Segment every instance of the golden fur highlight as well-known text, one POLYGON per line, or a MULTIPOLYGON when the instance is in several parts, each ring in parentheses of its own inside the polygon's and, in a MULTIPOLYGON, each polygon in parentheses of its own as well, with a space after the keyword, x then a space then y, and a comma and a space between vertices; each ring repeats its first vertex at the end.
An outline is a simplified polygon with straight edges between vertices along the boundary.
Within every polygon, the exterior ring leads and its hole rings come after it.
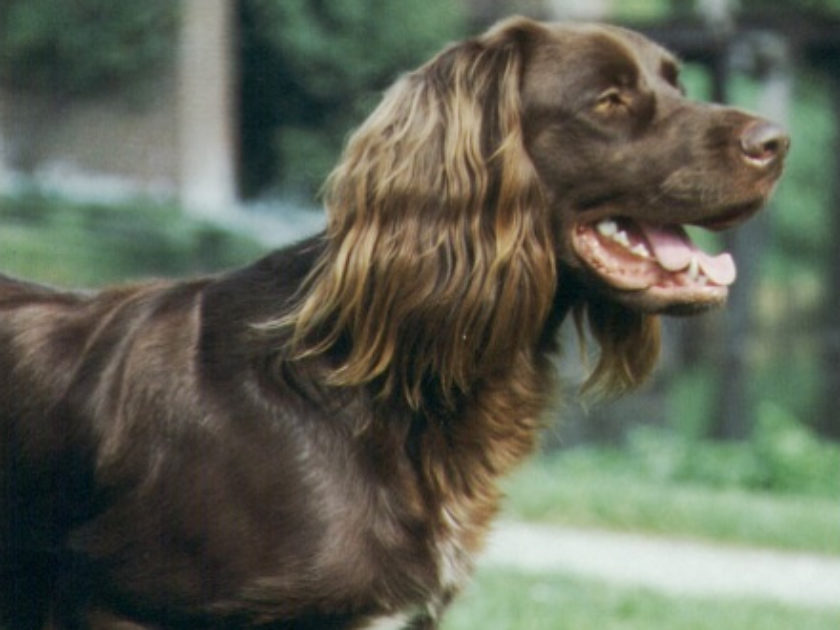
POLYGON ((659 317, 636 312, 614 303, 602 301, 592 301, 576 305, 574 315, 579 337, 582 341, 586 339, 585 329, 588 324, 588 331, 601 348, 597 363, 583 386, 585 392, 601 395, 616 395, 638 386, 649 376, 656 364, 661 349, 661 329, 659 317))
POLYGON ((322 353, 347 336, 349 350, 329 379, 335 386, 378 382, 384 396, 399 391, 416 409, 425 394, 434 393, 451 402, 454 394, 467 392, 477 380, 501 370, 521 348, 534 348, 554 296, 556 263, 548 212, 537 177, 525 151, 520 123, 519 82, 523 55, 509 31, 502 31, 449 49, 417 71, 402 78, 387 93, 377 109, 351 138, 342 159, 325 184, 325 202, 329 214, 326 251, 307 281, 305 294, 294 312, 276 323, 292 327, 291 346, 295 357, 322 353))

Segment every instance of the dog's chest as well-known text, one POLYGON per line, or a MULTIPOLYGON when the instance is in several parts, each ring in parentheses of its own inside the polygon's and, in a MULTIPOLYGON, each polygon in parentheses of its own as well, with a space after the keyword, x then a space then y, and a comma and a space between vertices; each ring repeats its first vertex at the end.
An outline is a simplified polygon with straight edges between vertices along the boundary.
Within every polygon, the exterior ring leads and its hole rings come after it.
POLYGON ((439 584, 442 592, 447 593, 456 592, 462 588, 469 578, 472 572, 474 564, 473 556, 475 552, 473 539, 477 533, 457 519, 449 506, 443 506, 441 510, 441 519, 442 527, 435 541, 434 552, 437 567, 439 584))
POLYGON ((435 576, 424 600, 392 615, 387 615, 371 619, 368 625, 361 626, 365 630, 404 630, 408 628, 436 628, 451 601, 466 585, 474 569, 474 551, 470 550, 468 541, 471 537, 468 530, 450 520, 448 524, 437 533, 430 547, 432 564, 435 568, 435 576))
MULTIPOLYGON (((483 518, 484 511, 475 512, 473 503, 469 499, 450 495, 431 512, 426 514, 427 532, 429 536, 420 546, 426 559, 418 565, 430 568, 423 581, 422 591, 426 594, 406 608, 401 607, 397 609, 403 617, 407 617, 417 624, 419 620, 425 620, 429 623, 437 623, 454 597, 467 585, 474 570, 475 560, 479 554, 489 519, 483 518)), ((393 558, 406 557, 406 552, 412 548, 417 549, 416 542, 409 543, 407 534, 399 548, 393 548, 384 566, 379 567, 392 577, 387 582, 390 586, 413 581, 408 575, 418 567, 407 562, 393 562, 393 558)), ((384 618, 380 621, 386 628, 390 628, 384 618)), ((438 626, 429 624, 429 629, 438 626)), ((425 624, 416 627, 427 628, 425 624)))

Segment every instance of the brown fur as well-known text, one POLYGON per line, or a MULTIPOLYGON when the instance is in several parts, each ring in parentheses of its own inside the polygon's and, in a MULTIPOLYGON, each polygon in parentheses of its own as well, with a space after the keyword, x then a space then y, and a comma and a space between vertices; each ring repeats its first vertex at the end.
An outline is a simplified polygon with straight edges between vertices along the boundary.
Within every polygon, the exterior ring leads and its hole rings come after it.
POLYGON ((353 137, 326 186, 327 232, 271 255, 247 268, 206 279, 113 289, 90 295, 56 291, 4 278, 0 287, 0 506, 0 617, 9 628, 189 628, 362 629, 387 618, 412 630, 431 629, 469 574, 499 500, 495 481, 530 452, 553 389, 551 363, 557 328, 569 313, 601 347, 590 385, 612 393, 638 384, 652 369, 659 346, 657 312, 703 308, 703 291, 673 299, 612 288, 576 256, 569 240, 576 225, 613 214, 660 223, 707 222, 757 209, 780 172, 783 147, 761 167, 745 162, 738 141, 758 120, 740 111, 688 102, 674 85, 676 63, 668 53, 634 33, 607 27, 546 25, 516 18, 449 49, 397 82, 353 137))

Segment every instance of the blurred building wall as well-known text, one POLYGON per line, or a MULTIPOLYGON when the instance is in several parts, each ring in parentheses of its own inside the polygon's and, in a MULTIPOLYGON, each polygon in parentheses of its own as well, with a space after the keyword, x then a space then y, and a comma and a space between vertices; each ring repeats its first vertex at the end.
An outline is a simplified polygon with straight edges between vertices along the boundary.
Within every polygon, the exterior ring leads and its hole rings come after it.
POLYGON ((177 193, 177 164, 178 142, 174 72, 168 72, 144 85, 141 94, 112 93, 94 98, 78 99, 57 98, 52 94, 30 93, 19 90, 6 92, 0 122, 5 139, 7 167, 17 173, 43 180, 48 186, 65 187, 70 194, 77 196, 115 194, 121 188, 127 193, 139 192, 157 195, 173 195, 177 193))
MULTIPOLYGON (((84 98, 15 89, 0 90, 0 162, 13 174, 26 176, 77 198, 108 198, 138 194, 178 198, 186 208, 205 214, 229 210, 236 203, 236 121, 233 67, 234 0, 182 0, 182 22, 177 58, 142 84, 121 88, 93 97, 84 98)), ((0 188, 4 184, 0 165, 0 188)))

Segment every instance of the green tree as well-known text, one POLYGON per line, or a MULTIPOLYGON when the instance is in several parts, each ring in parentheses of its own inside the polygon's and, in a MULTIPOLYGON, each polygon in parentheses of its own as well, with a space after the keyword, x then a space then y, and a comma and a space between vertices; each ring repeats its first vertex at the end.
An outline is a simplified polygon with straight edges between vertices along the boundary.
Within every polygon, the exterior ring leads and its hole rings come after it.
POLYGON ((401 72, 416 66, 448 40, 462 36, 464 22, 459 3, 442 0, 418 0, 396 3, 385 0, 344 0, 338 3, 321 0, 243 0, 240 4, 240 35, 242 46, 242 121, 241 136, 245 163, 241 179, 246 194, 254 194, 271 182, 309 194, 318 187, 333 163, 349 130, 360 122, 379 97, 379 92, 401 72))
POLYGON ((110 0, 74 0, 70 2, 51 0, 1 0, 0 5, 0 81, 32 89, 44 89, 63 94, 87 93, 126 83, 146 74, 171 58, 173 53, 178 14, 177 3, 170 0, 145 0, 141 2, 114 2, 110 0))

